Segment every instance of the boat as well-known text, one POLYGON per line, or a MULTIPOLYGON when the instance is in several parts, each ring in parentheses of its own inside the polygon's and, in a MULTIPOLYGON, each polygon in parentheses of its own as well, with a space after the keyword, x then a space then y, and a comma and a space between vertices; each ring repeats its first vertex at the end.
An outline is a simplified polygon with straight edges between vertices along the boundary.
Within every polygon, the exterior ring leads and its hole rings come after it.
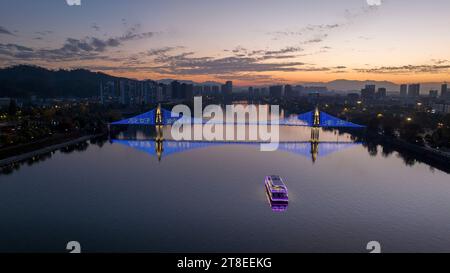
POLYGON ((273 203, 288 203, 289 198, 288 195, 288 190, 281 177, 276 175, 269 175, 271 176, 266 176, 265 181, 265 185, 268 196, 272 204, 273 203))

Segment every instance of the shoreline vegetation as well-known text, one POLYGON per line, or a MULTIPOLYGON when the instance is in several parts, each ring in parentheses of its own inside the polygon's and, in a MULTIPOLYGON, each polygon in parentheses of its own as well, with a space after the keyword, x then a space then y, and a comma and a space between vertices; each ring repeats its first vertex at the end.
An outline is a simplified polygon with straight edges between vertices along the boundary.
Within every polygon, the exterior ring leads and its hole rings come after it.
POLYGON ((26 144, 14 147, 10 147, 0 150, 0 168, 25 161, 31 158, 36 157, 56 151, 66 147, 90 140, 104 135, 106 134, 100 134, 80 136, 73 136, 69 137, 65 136, 51 139, 47 139, 28 144, 26 144))
POLYGON ((428 164, 431 167, 436 168, 447 173, 450 173, 450 153, 445 152, 435 149, 423 146, 421 146, 409 143, 403 140, 393 138, 389 138, 382 136, 370 136, 371 140, 381 145, 385 148, 392 149, 399 153, 405 152, 409 153, 414 156, 414 160, 428 164))

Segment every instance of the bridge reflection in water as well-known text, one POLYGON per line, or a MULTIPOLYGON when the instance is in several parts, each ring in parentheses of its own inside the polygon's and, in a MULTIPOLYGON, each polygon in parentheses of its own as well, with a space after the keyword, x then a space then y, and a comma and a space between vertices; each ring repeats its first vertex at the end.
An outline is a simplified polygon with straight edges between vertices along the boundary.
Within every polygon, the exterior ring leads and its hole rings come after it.
MULTIPOLYGON (((188 117, 184 117, 165 109, 159 104, 157 108, 143 114, 137 116, 112 123, 109 125, 127 125, 150 126, 155 127, 156 135, 155 140, 151 141, 129 140, 114 140, 114 142, 129 146, 155 156, 161 161, 163 154, 166 156, 171 154, 184 152, 189 150, 213 146, 230 144, 259 145, 265 142, 228 142, 184 141, 164 141, 163 130, 164 126, 171 125, 178 121, 186 122, 188 124, 205 124, 206 120, 188 117)), ((278 121, 278 125, 283 126, 298 126, 311 127, 311 136, 310 141, 304 142, 281 142, 278 149, 309 157, 315 162, 319 155, 326 156, 330 154, 360 144, 354 143, 328 142, 319 142, 321 128, 365 128, 363 126, 339 119, 321 111, 317 108, 313 111, 296 116, 292 116, 278 121)), ((231 124, 238 125, 249 125, 254 123, 246 121, 231 124)), ((225 125, 230 124, 222 121, 217 124, 225 125)))
MULTIPOLYGON (((184 141, 162 140, 124 140, 116 139, 111 142, 126 146, 144 152, 161 160, 165 157, 175 154, 186 152, 193 150, 217 146, 232 145, 242 145, 259 147, 262 142, 218 142, 196 141, 184 141)), ((348 142, 329 142, 307 141, 301 142, 280 142, 278 150, 291 153, 305 157, 310 158, 313 163, 317 161, 318 157, 325 157, 334 153, 350 148, 355 147, 360 145, 360 143, 348 142)))

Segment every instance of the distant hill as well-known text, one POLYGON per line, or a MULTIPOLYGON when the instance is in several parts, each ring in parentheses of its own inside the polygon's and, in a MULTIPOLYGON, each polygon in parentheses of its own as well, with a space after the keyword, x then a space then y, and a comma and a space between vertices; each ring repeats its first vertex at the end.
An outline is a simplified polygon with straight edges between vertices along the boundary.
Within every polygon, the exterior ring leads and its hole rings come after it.
MULTIPOLYGON (((387 88, 388 92, 399 92, 400 88, 400 85, 392 82, 386 81, 376 81, 368 80, 364 81, 350 80, 341 79, 328 82, 322 82, 298 83, 306 86, 325 86, 331 91, 338 91, 344 92, 359 91, 365 87, 365 85, 372 84, 376 85, 378 89, 379 87, 387 88)), ((421 93, 426 94, 432 89, 440 90, 442 83, 436 83, 430 82, 432 83, 421 83, 421 93)))
MULTIPOLYGON (((41 98, 70 97, 91 97, 99 95, 99 85, 100 81, 105 81, 122 79, 99 72, 94 72, 82 69, 70 70, 51 70, 41 67, 26 65, 17 66, 0 69, 0 97, 27 98, 34 95, 41 98)), ((186 83, 200 85, 219 85, 220 83, 214 82, 196 83, 192 81, 186 81, 180 80, 181 83, 186 83)), ((159 83, 169 84, 175 80, 171 79, 158 80, 159 83)))
POLYGON ((114 77, 104 74, 81 69, 75 70, 50 70, 35 66, 21 65, 8 68, 0 69, 0 97, 26 98, 35 95, 42 98, 65 97, 91 97, 97 95, 99 91, 99 81, 114 79, 114 77))
MULTIPOLYGON (((99 85, 100 81, 116 80, 121 78, 108 75, 103 73, 80 69, 74 70, 51 70, 35 66, 22 65, 0 69, 0 97, 26 98, 35 95, 42 98, 69 97, 90 97, 97 96, 99 92, 99 85)), ((303 82, 298 84, 309 86, 325 86, 331 91, 345 92, 360 91, 366 84, 374 84, 378 87, 383 87, 387 88, 388 92, 399 92, 399 85, 388 81, 360 81, 340 79, 328 82, 303 82)), ((431 89, 440 90, 441 83, 421 83, 421 90, 422 94, 427 94, 431 89)), ((178 82, 199 85, 220 85, 221 83, 212 81, 201 83, 190 81, 180 80, 178 82)), ((175 79, 165 79, 157 81, 165 84, 169 84, 175 79)), ((246 87, 235 87, 236 91, 242 90, 246 90, 246 87)))

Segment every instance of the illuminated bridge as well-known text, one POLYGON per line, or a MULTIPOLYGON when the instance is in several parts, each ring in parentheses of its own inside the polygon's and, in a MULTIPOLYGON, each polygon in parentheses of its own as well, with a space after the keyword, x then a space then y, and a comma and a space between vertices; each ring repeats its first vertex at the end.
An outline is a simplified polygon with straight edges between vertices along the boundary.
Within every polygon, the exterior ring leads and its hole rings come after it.
MULTIPOLYGON (((119 121, 111 123, 111 125, 145 125, 149 126, 166 125, 171 125, 178 121, 182 123, 197 124, 213 124, 215 123, 204 119, 200 119, 189 117, 182 117, 180 114, 172 112, 158 106, 158 107, 148 112, 129 118, 119 121)), ((282 126, 300 126, 322 128, 320 127, 339 128, 364 128, 365 126, 360 125, 340 119, 321 111, 320 112, 317 107, 316 110, 296 116, 292 116, 278 121, 273 121, 272 124, 278 124, 282 126)), ((231 124, 235 125, 258 125, 258 122, 250 122, 237 122, 231 124)), ((216 123, 226 125, 231 123, 220 121, 216 123)))
MULTIPOLYGON (((161 161, 163 153, 165 156, 185 152, 190 150, 222 145, 259 145, 265 142, 255 142, 247 141, 243 142, 229 141, 182 141, 164 140, 162 126, 171 125, 178 121, 182 123, 191 124, 218 124, 229 125, 230 123, 221 121, 216 123, 211 123, 211 121, 189 117, 186 118, 158 106, 158 108, 134 117, 111 123, 111 125, 129 125, 152 126, 156 127, 156 136, 155 140, 113 140, 113 142, 133 148, 155 156, 161 161)), ((278 151, 284 151, 312 158, 313 163, 317 160, 318 155, 325 156, 347 148, 360 145, 359 143, 325 142, 320 142, 319 139, 320 128, 324 127, 333 128, 365 128, 363 126, 339 119, 328 114, 320 111, 316 107, 316 110, 296 116, 294 116, 274 122, 272 124, 284 126, 298 126, 311 127, 311 140, 306 142, 280 142, 278 151)), ((232 125, 258 125, 258 123, 246 122, 236 122, 232 125)))

